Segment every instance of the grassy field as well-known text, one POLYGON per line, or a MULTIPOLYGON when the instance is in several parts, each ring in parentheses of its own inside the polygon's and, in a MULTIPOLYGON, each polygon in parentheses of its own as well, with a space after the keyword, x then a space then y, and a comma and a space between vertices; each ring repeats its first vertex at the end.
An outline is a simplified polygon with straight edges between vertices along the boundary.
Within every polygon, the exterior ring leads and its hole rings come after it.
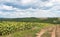
MULTIPOLYGON (((12 19, 9 20, 6 20, 6 19, 5 20, 0 20, 0 37, 36 37, 36 33, 38 33, 42 29, 51 27, 56 24, 55 23, 51 23, 51 21, 50 21, 50 24, 49 21, 48 22, 42 22, 47 20, 41 20, 41 21, 40 20, 37 20, 37 19, 35 20, 34 18, 33 20, 30 19, 30 22, 28 18, 28 21, 16 21, 16 20, 15 21, 14 20, 12 21, 12 19), (37 21, 38 21, 38 22, 37 21)), ((46 34, 50 35, 47 32, 46 34)), ((25 19, 25 20, 27 20, 25 19)), ((21 19, 20 19, 21 20, 21 19)), ((51 19, 50 19, 51 20, 51 19)))
POLYGON ((7 36, 6 37, 8 36, 13 37, 35 37, 36 36, 36 32, 37 33, 43 28, 52 26, 54 24, 46 23, 42 23, 30 22, 12 22, 6 21, 8 22, 4 21, 1 23, 0 24, 0 35, 4 36, 3 37, 7 36))

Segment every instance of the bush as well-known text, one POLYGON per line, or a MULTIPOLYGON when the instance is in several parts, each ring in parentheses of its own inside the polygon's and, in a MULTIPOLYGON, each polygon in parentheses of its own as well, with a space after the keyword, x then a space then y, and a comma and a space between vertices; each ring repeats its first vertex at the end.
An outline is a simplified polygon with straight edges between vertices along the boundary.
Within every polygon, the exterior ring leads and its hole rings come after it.
POLYGON ((0 35, 4 35, 7 34, 20 30, 30 29, 35 26, 31 23, 21 22, 3 22, 1 23, 0 24, 0 35))
POLYGON ((34 22, 36 23, 30 22, 14 22, 4 21, 6 22, 2 21, 4 22, 0 22, 0 35, 4 35, 12 33, 16 31, 26 30, 27 28, 27 30, 33 28, 34 27, 38 27, 42 28, 48 26, 49 26, 49 24, 43 23, 38 23, 34 22))

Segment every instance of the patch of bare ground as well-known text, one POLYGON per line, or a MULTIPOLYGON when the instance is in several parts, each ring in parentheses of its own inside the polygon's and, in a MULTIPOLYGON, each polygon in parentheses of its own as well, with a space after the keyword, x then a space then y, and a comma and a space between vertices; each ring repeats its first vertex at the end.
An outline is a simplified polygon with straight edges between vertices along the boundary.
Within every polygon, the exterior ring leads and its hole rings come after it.
POLYGON ((50 31, 54 28, 52 27, 46 27, 48 28, 41 29, 41 31, 35 35, 38 35, 35 37, 42 37, 44 33, 48 32, 46 31, 50 31))
POLYGON ((57 25, 57 26, 56 30, 57 28, 56 33, 56 37, 60 37, 60 25, 57 25))
POLYGON ((51 37, 56 37, 56 26, 55 26, 52 31, 51 33, 51 37))
POLYGON ((42 29, 39 33, 38 32, 36 37, 42 37, 43 36, 43 37, 47 37, 47 34, 46 33, 50 34, 51 36, 50 37, 60 37, 60 25, 55 25, 54 27, 51 27, 46 29, 42 29), (45 34, 46 34, 46 35, 45 34), (44 35, 44 36, 43 35, 44 35))
POLYGON ((37 32, 37 36, 35 37, 40 37, 47 31, 43 29, 38 33, 37 32))

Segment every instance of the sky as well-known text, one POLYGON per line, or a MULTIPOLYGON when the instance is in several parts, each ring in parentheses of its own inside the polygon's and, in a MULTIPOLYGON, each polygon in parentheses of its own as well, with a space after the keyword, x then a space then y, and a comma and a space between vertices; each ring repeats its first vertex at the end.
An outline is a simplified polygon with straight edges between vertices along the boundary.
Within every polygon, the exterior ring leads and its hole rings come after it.
POLYGON ((18 18, 31 17, 60 17, 60 0, 0 0, 0 18, 18 18))

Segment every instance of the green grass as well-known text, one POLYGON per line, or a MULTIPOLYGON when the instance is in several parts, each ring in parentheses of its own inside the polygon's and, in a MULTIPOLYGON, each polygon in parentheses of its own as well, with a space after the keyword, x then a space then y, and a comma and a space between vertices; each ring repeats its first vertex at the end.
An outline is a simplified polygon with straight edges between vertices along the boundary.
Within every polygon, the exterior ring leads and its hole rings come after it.
MULTIPOLYGON (((52 26, 53 25, 60 24, 60 20, 57 19, 59 18, 50 18, 46 19, 42 18, 0 18, 0 36, 5 37, 9 36, 10 37, 36 37, 36 33, 38 33, 41 29, 52 26)), ((47 32, 46 35, 48 34, 47 32)))
MULTIPOLYGON (((16 24, 17 23, 17 24, 22 24, 22 26, 24 26, 25 27, 24 30, 18 30, 13 32, 13 33, 10 33, 9 35, 6 34, 6 35, 2 35, 2 37, 7 37, 8 35, 9 37, 36 37, 36 33, 38 33, 43 28, 49 27, 55 24, 50 24, 51 23, 23 22, 23 23, 22 22, 2 22, 3 24, 5 24, 5 25, 7 24, 10 25, 13 24, 14 27, 15 25, 17 26, 16 24), (24 25, 27 24, 29 26, 27 27, 28 29, 25 29, 26 27, 24 25), (28 27, 30 27, 31 24, 33 27, 29 29, 28 27), (24 24, 23 24, 24 23, 24 24)), ((4 28, 6 28, 5 26, 4 28)), ((13 28, 12 26, 11 28, 13 28)), ((20 26, 20 25, 17 25, 20 26)), ((8 29, 8 28, 7 28, 8 29)), ((19 29, 19 28, 18 28, 19 29)), ((22 28, 23 29, 23 28, 22 28)), ((4 29, 3 29, 4 30, 4 29)), ((5 32, 5 31, 4 31, 5 32)), ((8 32, 7 33, 8 33, 8 32)))
POLYGON ((42 36, 43 37, 51 37, 51 34, 49 32, 45 32, 42 36))
MULTIPOLYGON (((35 30, 32 29, 20 31, 17 31, 11 34, 10 33, 11 36, 9 37, 36 37, 36 33, 37 33, 42 29, 38 28, 33 29, 35 30)), ((10 35, 5 35, 5 36, 3 34, 3 37, 7 37, 8 36, 10 35)))
MULTIPOLYGON (((40 30, 40 28, 36 28, 34 29, 25 30, 21 31, 17 31, 13 33, 9 34, 12 36, 9 37, 35 37, 37 32, 41 31, 40 30)), ((3 37, 6 37, 10 35, 8 35, 3 35, 3 37)))
POLYGON ((23 31, 17 32, 12 35, 11 37, 35 37, 36 35, 35 36, 36 31, 32 30, 34 31, 30 30, 25 30, 23 31))

